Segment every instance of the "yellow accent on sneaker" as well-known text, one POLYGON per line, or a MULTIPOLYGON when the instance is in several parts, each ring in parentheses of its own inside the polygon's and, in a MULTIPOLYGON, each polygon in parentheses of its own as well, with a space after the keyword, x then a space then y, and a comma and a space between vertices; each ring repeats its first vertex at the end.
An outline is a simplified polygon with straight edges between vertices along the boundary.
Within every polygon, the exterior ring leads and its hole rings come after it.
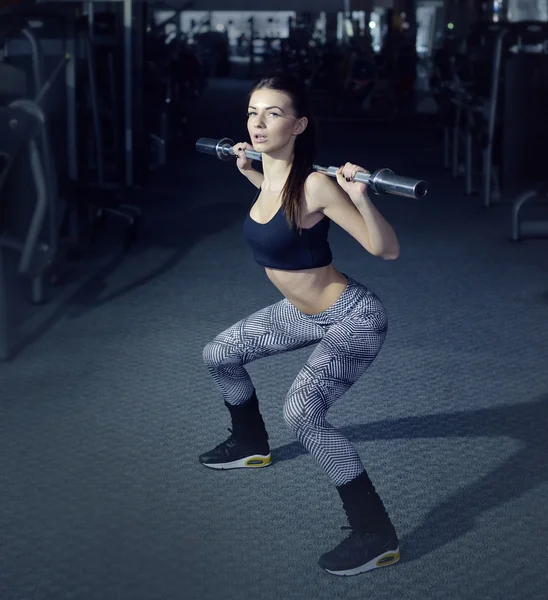
POLYGON ((245 463, 245 467, 249 467, 254 468, 262 467, 270 465, 272 460, 270 455, 266 457, 257 456, 248 458, 245 463))
POLYGON ((400 560, 400 551, 398 550, 394 553, 387 553, 378 559, 376 563, 376 567, 381 567, 388 566, 400 560))

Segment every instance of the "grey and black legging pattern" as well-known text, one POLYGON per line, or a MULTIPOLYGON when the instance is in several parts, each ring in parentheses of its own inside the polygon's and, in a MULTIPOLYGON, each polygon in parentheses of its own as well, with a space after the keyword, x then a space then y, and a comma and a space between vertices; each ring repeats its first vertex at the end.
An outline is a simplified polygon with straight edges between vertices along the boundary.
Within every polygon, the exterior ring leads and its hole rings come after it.
POLYGON ((318 343, 287 393, 283 410, 284 419, 302 445, 313 455, 336 485, 343 485, 363 472, 364 468, 354 447, 341 433, 326 420, 326 412, 361 376, 379 353, 387 334, 387 316, 380 300, 370 289, 348 277, 348 286, 340 298, 327 310, 315 315, 308 315, 300 311, 286 299, 264 308, 241 320, 221 333, 204 348, 203 356, 206 366, 220 388, 224 400, 231 404, 242 404, 252 397, 255 388, 244 365, 258 359, 318 343))

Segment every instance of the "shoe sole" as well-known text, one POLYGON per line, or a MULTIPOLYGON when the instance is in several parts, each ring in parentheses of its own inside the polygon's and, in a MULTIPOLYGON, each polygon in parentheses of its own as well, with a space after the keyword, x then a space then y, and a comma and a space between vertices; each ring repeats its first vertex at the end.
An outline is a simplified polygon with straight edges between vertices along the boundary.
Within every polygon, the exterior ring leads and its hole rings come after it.
POLYGON ((356 568, 342 571, 336 571, 321 567, 326 571, 331 574, 339 576, 352 576, 364 573, 375 569, 392 565, 396 563, 400 560, 400 552, 399 547, 397 549, 386 552, 366 563, 356 568))
POLYGON ((260 468, 268 466, 272 463, 271 454, 267 455, 255 455, 226 463, 205 463, 200 461, 203 466, 213 469, 222 470, 226 470, 242 468, 260 468))

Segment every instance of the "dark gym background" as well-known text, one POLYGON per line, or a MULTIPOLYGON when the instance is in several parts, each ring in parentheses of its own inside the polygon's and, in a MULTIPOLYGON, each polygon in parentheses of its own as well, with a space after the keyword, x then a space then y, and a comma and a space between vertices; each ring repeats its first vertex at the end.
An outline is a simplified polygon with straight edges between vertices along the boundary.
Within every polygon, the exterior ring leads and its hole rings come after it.
MULTIPOLYGON (((127 2, 3 2, 0 14, 0 150, 5 154, 0 191, 0 600, 245 600, 378 599, 545 599, 548 582, 542 551, 548 540, 548 372, 548 267, 546 247, 546 115, 547 2, 465 3, 419 0, 262 2, 197 0, 192 4, 133 3, 129 38, 127 2), (281 412, 283 397, 311 349, 249 364, 270 434, 274 466, 251 472, 212 472, 198 465, 197 455, 224 438, 229 422, 219 393, 202 363, 202 349, 220 330, 281 297, 253 259, 240 230, 254 191, 233 164, 194 152, 197 137, 245 139, 245 99, 253 79, 273 70, 289 70, 305 78, 318 113, 321 139, 318 163, 335 166, 349 161, 427 180, 430 192, 422 201, 381 195, 374 202, 397 231, 402 253, 396 262, 374 259, 336 225, 329 232, 336 267, 372 288, 384 300, 390 319, 389 338, 374 365, 330 412, 330 419, 353 441, 389 509, 401 537, 402 561, 395 567, 352 578, 335 578, 319 570, 316 558, 339 541, 345 518, 331 483, 285 427, 281 412), (42 102, 57 190, 47 205, 56 212, 57 251, 52 253, 46 218, 33 256, 40 266, 19 274, 20 251, 7 247, 7 239, 26 241, 37 197, 26 146, 10 126, 14 98, 36 98, 29 46, 21 31, 36 21, 46 80, 67 51, 73 53, 42 102), (92 63, 95 75, 99 138, 93 120, 92 63), (33 302, 33 285, 40 275, 44 296, 33 302), (362 81, 374 81, 368 96, 357 88, 362 81), (100 177, 97 147, 104 148, 100 177), (519 199, 530 198, 516 217, 519 199), (71 147, 71 126, 79 136, 71 147)), ((37 144, 45 170, 44 146, 37 144)))

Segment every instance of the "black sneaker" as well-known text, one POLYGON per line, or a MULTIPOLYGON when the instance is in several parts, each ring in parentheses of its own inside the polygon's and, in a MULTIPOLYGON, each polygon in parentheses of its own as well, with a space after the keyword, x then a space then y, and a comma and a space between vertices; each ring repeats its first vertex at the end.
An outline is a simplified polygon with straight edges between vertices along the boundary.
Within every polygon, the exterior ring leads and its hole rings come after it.
MULTIPOLYGON (((377 568, 391 565, 399 561, 400 557, 399 545, 397 537, 393 535, 383 536, 352 531, 349 536, 331 551, 321 556, 318 563, 323 569, 332 574, 342 576, 357 575, 377 568)), ((348 526, 341 529, 350 529, 348 526)))
POLYGON ((232 435, 224 442, 215 447, 214 449, 199 456, 199 460, 204 466, 215 469, 257 468, 267 466, 271 464, 271 456, 268 442, 261 447, 253 447, 245 445, 235 439, 234 435, 229 428, 232 435))

